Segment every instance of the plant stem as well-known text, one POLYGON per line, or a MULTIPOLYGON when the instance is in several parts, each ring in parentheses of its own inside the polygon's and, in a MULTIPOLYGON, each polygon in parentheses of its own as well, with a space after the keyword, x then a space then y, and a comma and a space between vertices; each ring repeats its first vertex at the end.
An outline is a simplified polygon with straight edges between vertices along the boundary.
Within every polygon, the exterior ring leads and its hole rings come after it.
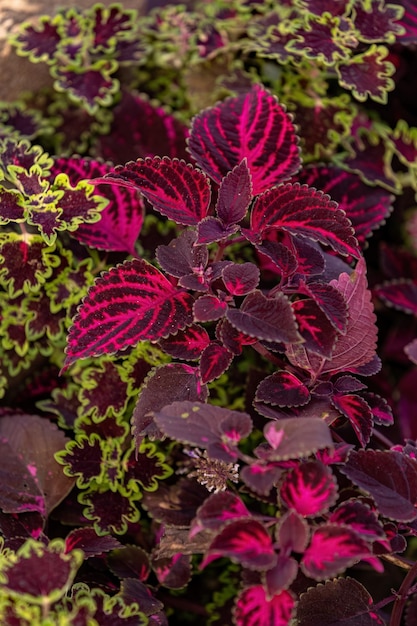
POLYGON ((409 594, 410 588, 413 582, 417 575, 417 561, 411 568, 405 577, 399 589, 393 608, 390 621, 388 626, 400 626, 402 614, 409 594))

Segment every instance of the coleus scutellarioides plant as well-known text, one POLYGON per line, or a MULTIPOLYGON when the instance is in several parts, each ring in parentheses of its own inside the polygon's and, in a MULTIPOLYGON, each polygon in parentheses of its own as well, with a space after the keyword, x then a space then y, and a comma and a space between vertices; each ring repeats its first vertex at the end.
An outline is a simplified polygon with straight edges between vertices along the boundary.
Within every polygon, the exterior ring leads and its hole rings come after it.
MULTIPOLYGON (((366 613, 367 623, 384 624, 366 590, 353 579, 340 579, 309 590, 298 603, 292 584, 301 577, 324 582, 361 560, 381 571, 380 559, 405 548, 398 531, 410 528, 417 515, 417 467, 412 446, 394 450, 367 449, 376 426, 393 424, 391 410, 383 398, 369 391, 360 378, 378 372, 375 317, 366 279, 366 268, 352 222, 362 241, 389 214, 391 198, 388 192, 363 189, 352 174, 322 166, 299 172, 301 163, 296 133, 291 118, 268 91, 257 84, 249 91, 204 111, 193 120, 188 144, 193 163, 162 157, 145 158, 118 167, 94 184, 115 184, 141 193, 157 212, 178 224, 177 237, 157 248, 155 264, 136 257, 105 272, 97 279, 80 307, 69 332, 65 369, 81 358, 115 354, 145 340, 155 343, 174 360, 151 371, 141 389, 131 422, 138 447, 144 437, 167 437, 191 448, 195 476, 215 492, 201 504, 189 530, 183 531, 184 554, 203 553, 202 569, 219 557, 228 557, 240 564, 250 580, 235 600, 234 619, 241 626, 251 623, 254 615, 261 623, 288 624, 295 611, 305 625, 317 602, 323 607, 323 621, 336 609, 327 602, 336 589, 343 590, 344 603, 337 608, 341 619, 366 613), (208 385, 237 364, 250 347, 263 358, 263 372, 246 413, 210 404, 208 385), (334 188, 339 204, 309 183, 317 179, 334 188), (238 480, 252 497, 253 508, 230 488, 238 480), (258 502, 271 504, 274 512, 267 516, 258 502), (350 490, 342 492, 341 473, 350 490), (197 544, 191 540, 204 531, 202 539, 197 544), (354 450, 354 436, 361 448, 354 450)), ((159 558, 174 557, 168 539, 159 546, 159 558)), ((152 516, 155 505, 149 497, 147 505, 152 516)))

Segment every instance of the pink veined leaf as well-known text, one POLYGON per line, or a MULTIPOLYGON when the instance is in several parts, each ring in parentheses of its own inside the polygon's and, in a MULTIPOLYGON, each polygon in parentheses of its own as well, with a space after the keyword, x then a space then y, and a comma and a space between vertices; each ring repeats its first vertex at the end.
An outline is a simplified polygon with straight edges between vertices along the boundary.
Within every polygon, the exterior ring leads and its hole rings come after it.
POLYGON ((310 282, 306 283, 302 282, 298 288, 299 293, 303 293, 311 297, 321 309, 334 328, 341 334, 345 334, 347 325, 348 312, 346 302, 342 294, 334 287, 326 283, 310 282))
POLYGON ((407 279, 398 279, 393 281, 387 282, 375 288, 375 293, 384 303, 401 311, 417 315, 417 285, 414 281, 407 279))
POLYGON ((227 523, 234 519, 247 519, 252 515, 238 496, 227 491, 211 494, 197 510, 197 514, 193 522, 189 537, 192 537, 203 529, 217 530, 227 523))
POLYGON ((301 568, 306 575, 316 580, 323 580, 334 577, 362 559, 370 555, 370 549, 362 538, 350 528, 346 527, 342 527, 332 524, 327 524, 318 527, 313 533, 310 544, 304 554, 301 563, 301 568))
POLYGON ((269 298, 260 291, 254 291, 247 296, 239 309, 228 308, 226 312, 226 317, 231 324, 239 331, 261 340, 282 342, 289 343, 300 343, 302 339, 298 332, 294 314, 290 302, 284 294, 280 293, 276 294, 273 298, 269 298))
POLYGON ((358 395, 354 394, 339 395, 335 394, 332 398, 332 403, 349 421, 353 428, 361 446, 364 447, 368 444, 371 436, 373 424, 373 415, 369 406, 365 400, 358 395))
POLYGON ((231 522, 224 527, 211 543, 200 567, 202 569, 217 558, 227 557, 247 568, 255 570, 267 570, 275 564, 277 557, 273 545, 271 537, 261 522, 251 519, 245 519, 231 522))
POLYGON ((210 339, 206 330, 197 324, 193 324, 182 330, 178 331, 175 335, 171 335, 166 338, 159 341, 159 344, 162 350, 175 358, 186 360, 195 360, 199 359, 202 353, 210 343, 210 339))
POLYGON ((270 597, 262 585, 254 585, 242 591, 236 600, 235 611, 235 620, 236 626, 289 626, 295 610, 295 599, 289 591, 284 590, 270 597))
POLYGON ((368 392, 363 392, 359 395, 361 395, 367 404, 370 408, 372 413, 374 423, 379 425, 388 426, 392 425, 394 422, 393 414, 391 409, 386 400, 377 394, 372 393, 368 392))
POLYGON ((288 508, 294 510, 301 515, 313 517, 317 516, 328 511, 331 506, 335 504, 337 497, 337 487, 335 478, 330 469, 318 461, 308 461, 299 465, 291 470, 284 479, 280 489, 280 496, 288 508))
POLYGON ((259 85, 254 85, 248 93, 229 98, 197 115, 193 120, 189 142, 189 149, 197 164, 219 185, 223 178, 246 158, 248 168, 252 178, 253 194, 256 195, 292 176, 300 167, 298 142, 292 119, 273 95, 259 85))
POLYGON ((300 299, 293 302, 292 306, 297 322, 299 332, 304 340, 303 347, 308 351, 326 357, 330 357, 337 338, 337 331, 328 319, 326 315, 314 300, 309 299, 300 299))
POLYGON ((229 350, 235 355, 241 354, 243 345, 251 345, 257 341, 257 339, 239 331, 233 326, 230 323, 227 319, 223 319, 216 325, 216 338, 229 350))
POLYGON ((252 209, 250 229, 242 231, 249 240, 255 243, 262 241, 266 233, 271 229, 278 229, 319 242, 324 245, 329 246, 338 253, 344 255, 351 255, 358 259, 360 255, 357 241, 354 236, 352 225, 345 215, 329 197, 322 192, 310 187, 296 183, 288 183, 270 189, 257 198, 252 209))
POLYGON ((184 291, 179 290, 170 283, 161 272, 144 260, 136 259, 117 266, 101 276, 90 289, 74 320, 68 336, 66 368, 77 359, 95 355, 114 353, 142 340, 156 340, 176 332, 192 322, 192 296, 184 291))
POLYGON ((246 215, 252 199, 252 189, 251 176, 247 164, 247 160, 245 157, 240 164, 233 168, 233 170, 226 175, 222 181, 219 189, 216 210, 218 217, 225 226, 234 225, 241 221, 246 215))
POLYGON ((210 202, 211 193, 208 179, 203 172, 182 160, 156 157, 148 158, 130 162, 123 166, 116 166, 114 172, 93 182, 116 184, 140 191, 157 211, 179 224, 196 226, 207 214, 210 202))
POLYGON ((235 263, 226 266, 222 275, 225 286, 229 293, 235 296, 241 296, 246 295, 256 289, 258 285, 260 276, 260 272, 258 268, 255 264, 248 262, 239 264, 235 263))
POLYGON ((413 0, 402 0, 402 7, 403 5, 405 10, 402 17, 398 23, 404 28, 405 32, 397 36, 398 41, 405 45, 413 44, 413 43, 417 42, 417 8, 413 0))
POLYGON ((255 400, 278 406, 298 406, 306 404, 310 398, 310 393, 308 389, 295 375, 287 371, 278 371, 271 375, 266 377, 259 385, 256 391, 255 400))
POLYGON ((200 296, 194 303, 193 308, 194 321, 198 322, 202 322, 215 321, 223 317, 228 307, 226 302, 222 301, 216 296, 209 294, 200 296))
POLYGON ((350 527, 366 540, 374 541, 385 537, 384 529, 376 514, 372 511, 368 505, 356 499, 352 499, 342 503, 332 512, 329 518, 329 522, 333 524, 337 524, 350 527))
POLYGON ((234 356, 228 349, 216 342, 211 342, 204 350, 201 355, 200 362, 201 379, 203 383, 207 383, 213 381, 226 371, 230 365, 234 356))
POLYGON ((417 462, 404 454, 394 451, 359 450, 360 451, 351 451, 347 463, 339 469, 354 483, 366 492, 370 494, 376 503, 382 515, 396 521, 409 522, 417 518, 417 462))

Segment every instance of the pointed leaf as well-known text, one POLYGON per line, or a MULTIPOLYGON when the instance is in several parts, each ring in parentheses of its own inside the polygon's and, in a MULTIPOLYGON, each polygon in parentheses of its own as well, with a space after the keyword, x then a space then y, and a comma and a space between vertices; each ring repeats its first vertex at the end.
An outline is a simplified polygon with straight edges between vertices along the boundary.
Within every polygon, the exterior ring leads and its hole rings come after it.
POLYGON ((287 371, 278 371, 264 379, 259 385, 256 391, 255 400, 276 406, 298 406, 306 404, 310 398, 310 394, 307 388, 295 375, 287 371))
POLYGON ((295 606, 295 600, 289 591, 284 590, 279 593, 269 596, 262 585, 255 585, 244 590, 237 598, 235 609, 235 620, 236 626, 288 626, 291 622, 295 606))
POLYGON ((248 93, 232 97, 201 113, 193 120, 189 142, 189 149, 197 164, 214 180, 219 184, 224 176, 245 158, 252 178, 253 194, 256 195, 288 178, 298 170, 300 165, 299 151, 294 127, 291 118, 277 101, 275 97, 259 85, 254 85, 248 93))
POLYGON ((301 463, 287 474, 280 488, 280 496, 288 508, 294 510, 301 515, 315 517, 328 511, 330 507, 335 504, 337 497, 337 487, 336 480, 330 469, 318 461, 308 461, 310 462, 301 463))
POLYGON ((226 313, 227 319, 236 329, 250 336, 269 341, 274 341, 290 343, 298 343, 302 341, 298 331, 291 305, 289 301, 283 293, 277 293, 273 298, 269 298, 260 291, 256 291, 251 293, 247 296, 239 309, 233 309, 229 308, 226 313))
POLYGON ((251 223, 249 231, 244 231, 250 240, 256 242, 263 238, 265 233, 270 229, 280 229, 295 235, 305 237, 329 246, 339 254, 359 257, 358 243, 354 236, 352 227, 344 212, 337 208, 337 204, 322 192, 304 185, 288 183, 271 189, 259 196, 255 202, 251 214, 251 223))
POLYGON ((211 342, 204 350, 201 355, 200 362, 201 379, 203 383, 211 382, 220 376, 227 370, 233 359, 233 354, 226 348, 216 342, 211 342))
POLYGON ((219 241, 229 237, 239 230, 237 225, 224 225, 219 219, 212 216, 207 216, 198 225, 198 235, 197 240, 199 244, 207 244, 219 241))
POLYGON ((361 446, 364 447, 368 444, 371 436, 373 424, 373 416, 370 407, 364 399, 355 394, 347 394, 345 395, 334 395, 332 398, 332 403, 349 421, 353 428, 361 446))
POLYGON ((235 167, 225 176, 220 185, 216 207, 217 214, 222 223, 226 226, 236 224, 244 218, 248 210, 252 197, 252 188, 250 172, 247 165, 247 160, 245 157, 240 164, 235 167))
POLYGON ((279 525, 276 532, 281 552, 286 553, 292 552, 303 553, 307 546, 309 539, 309 523, 294 511, 289 511, 281 517, 279 525))
POLYGON ((161 245, 156 248, 156 258, 162 269, 171 275, 179 278, 189 274, 196 269, 204 269, 208 260, 208 254, 207 247, 203 245, 196 245, 196 233, 190 229, 184 231, 167 245, 161 245))
POLYGON ((234 519, 245 519, 250 517, 250 513, 240 498, 236 495, 227 491, 211 494, 198 509, 197 514, 192 526, 191 537, 204 529, 217 530, 230 521, 234 519))
POLYGON ((199 359, 204 350, 210 345, 210 339, 208 333, 203 327, 196 324, 192 324, 182 331, 178 331, 177 333, 159 341, 159 344, 162 350, 175 358, 186 360, 194 360, 199 359))
POLYGON ((346 302, 342 294, 334 287, 325 283, 309 282, 300 285, 299 291, 308 295, 316 302, 334 328, 341 334, 345 334, 347 325, 348 311, 346 302))
POLYGON ((417 462, 409 457, 396 451, 359 450, 361 451, 351 451, 347 463, 340 469, 346 476, 362 489, 373 497, 382 515, 396 521, 409 522, 417 518, 417 462))
POLYGON ((256 570, 263 570, 268 569, 274 565, 276 561, 276 556, 271 537, 263 525, 255 520, 247 519, 232 522, 226 525, 222 531, 217 535, 210 545, 207 554, 200 567, 203 568, 215 559, 223 557, 227 557, 240 564, 245 567, 256 570))
POLYGON ((135 162, 129 162, 124 166, 117 166, 114 172, 97 181, 117 184, 141 192, 157 211, 179 224, 190 225, 197 225, 207 214, 210 201, 210 188, 208 178, 200 171, 183 160, 156 157, 152 158, 139 159, 135 162))
POLYGON ((231 295, 240 296, 246 295, 256 289, 258 285, 260 276, 260 272, 257 266, 252 263, 247 262, 242 264, 233 263, 225 267, 223 271, 223 280, 226 288, 231 295))
POLYGON ((77 359, 100 354, 117 352, 144 339, 156 340, 176 331, 191 323, 192 299, 191 295, 174 287, 161 272, 145 261, 136 259, 117 266, 101 276, 90 290, 83 302, 74 320, 68 336, 66 367, 77 359))

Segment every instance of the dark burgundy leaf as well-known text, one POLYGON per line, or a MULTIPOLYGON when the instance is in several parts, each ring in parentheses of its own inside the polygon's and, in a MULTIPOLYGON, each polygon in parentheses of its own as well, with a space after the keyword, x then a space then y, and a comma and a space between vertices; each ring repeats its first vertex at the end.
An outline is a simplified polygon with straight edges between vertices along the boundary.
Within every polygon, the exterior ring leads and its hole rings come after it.
POLYGON ((203 383, 211 382, 220 376, 227 370, 233 359, 233 354, 228 349, 216 342, 211 342, 204 350, 201 355, 200 362, 201 379, 203 383))
POLYGON ((353 578, 347 577, 325 582, 324 584, 309 588, 306 592, 301 595, 297 607, 297 626, 310 626, 314 625, 327 626, 384 626, 385 622, 379 617, 373 606, 372 598, 364 586, 353 578))
POLYGON ((332 403, 349 421, 353 428, 361 446, 364 447, 368 444, 371 436, 373 424, 373 414, 367 402, 361 397, 355 394, 347 394, 345 395, 334 395, 332 398, 332 403))
POLYGON ((354 377, 349 375, 341 376, 334 382, 334 391, 338 394, 350 393, 360 391, 366 389, 366 385, 354 377))
POLYGON ((298 264, 297 273, 307 276, 311 276, 322 275, 327 265, 323 252, 319 245, 310 239, 304 239, 300 237, 290 235, 289 233, 285 233, 291 241, 298 264))
POLYGON ((256 391, 255 400, 267 403, 268 404, 282 406, 298 406, 306 404, 310 398, 310 394, 307 388, 295 375, 288 371, 278 371, 264 379, 259 385, 256 391))
POLYGON ((187 360, 194 360, 199 359, 202 353, 210 343, 209 335, 205 329, 197 324, 192 324, 182 331, 178 331, 177 333, 159 341, 159 344, 162 350, 175 358, 187 360))
POLYGON ((116 166, 114 172, 97 181, 117 184, 141 192, 156 210, 179 224, 190 225, 197 225, 207 214, 210 201, 210 188, 208 179, 201 171, 182 160, 176 159, 154 157, 129 162, 124 166, 116 166))
POLYGON ((328 511, 330 507, 334 504, 337 498, 337 487, 335 478, 330 469, 318 461, 308 461, 299 465, 291 470, 286 476, 280 488, 280 496, 288 508, 294 510, 301 515, 315 517, 328 511))
POLYGON ((310 544, 304 554, 301 563, 301 568, 306 575, 316 580, 324 580, 335 576, 363 558, 370 556, 370 551, 364 540, 356 533, 352 529, 331 524, 325 524, 317 528, 313 533, 310 544))
POLYGON ((417 40, 417 8, 413 0, 402 0, 402 3, 401 3, 405 10, 403 16, 400 18, 399 23, 406 31, 401 34, 397 35, 398 40, 404 45, 414 44, 417 40))
POLYGON ((21 52, 26 56, 30 55, 33 60, 50 62, 53 59, 61 40, 61 36, 58 30, 57 25, 53 20, 48 19, 43 21, 36 27, 26 24, 24 28, 16 37, 15 41, 21 52))
POLYGON ((405 279, 398 279, 393 281, 387 282, 375 288, 376 295, 388 305, 405 312, 417 315, 417 284, 411 280, 405 279))
MULTIPOLYGON (((256 248, 260 255, 263 262, 262 265, 264 266, 265 262, 262 258, 264 256, 273 264, 271 268, 276 274, 276 268, 285 277, 294 274, 298 267, 298 260, 294 252, 285 245, 283 243, 270 240, 272 233, 268 233, 262 244, 256 244, 256 248)), ((267 264, 271 267, 271 263, 267 264)))
POLYGON ((294 511, 289 511, 282 516, 277 531, 277 537, 281 552, 284 553, 294 552, 299 553, 303 553, 307 546, 309 539, 309 527, 307 521, 304 519, 294 511))
POLYGON ((339 79, 339 84, 343 87, 352 90, 356 98, 361 101, 366 100, 368 96, 379 102, 386 103, 387 99, 387 92, 392 90, 394 86, 394 80, 391 78, 395 71, 395 66, 387 59, 389 52, 385 46, 379 46, 372 44, 369 48, 362 53, 355 56, 343 63, 338 64, 336 68, 339 79), (372 80, 368 80, 371 75, 372 80))
POLYGON ((182 402, 174 402, 154 414, 158 426, 166 436, 181 442, 208 449, 209 456, 228 462, 235 460, 236 456, 235 449, 241 439, 248 436, 252 429, 252 422, 249 415, 213 405, 196 402, 186 401, 182 402), (215 447, 219 444, 223 447, 215 447))
POLYGON ((267 592, 262 585, 257 585, 244 589, 237 598, 235 609, 235 620, 236 626, 288 626, 294 613, 295 603, 294 598, 290 592, 285 590, 271 596, 267 592))
POLYGON ((80 549, 84 552, 85 558, 91 558, 121 547, 122 545, 117 539, 109 535, 104 537, 98 535, 94 528, 90 527, 73 529, 67 536, 65 542, 65 549, 66 553, 70 553, 73 549, 80 549))
POLYGON ((290 303, 284 294, 280 293, 271 298, 267 297, 260 291, 256 291, 251 293, 247 296, 239 309, 233 309, 229 308, 226 313, 227 320, 239 331, 253 337, 268 341, 273 341, 289 343, 298 343, 302 341, 301 337, 298 332, 294 314, 290 303))
POLYGON ((136 259, 115 267, 100 277, 89 291, 74 320, 68 336, 66 367, 77 359, 100 354, 117 352, 144 339, 155 340, 173 333, 191 323, 192 296, 174 287, 162 273, 144 260, 136 259))
MULTIPOLYGON (((163 609, 163 603, 152 595, 149 587, 137 578, 125 578, 121 581, 120 588, 120 594, 123 600, 127 605, 135 603, 139 604, 141 612, 148 616, 153 616, 163 609)), ((139 626, 143 626, 141 623, 139 626)))
POLYGON ((359 255, 358 244, 354 236, 352 227, 344 212, 337 208, 337 204, 322 192, 304 185, 288 183, 271 189, 259 196, 255 202, 251 214, 250 230, 244 232, 252 242, 260 242, 269 229, 278 229, 319 242, 331 248, 342 255, 351 255, 358 259, 359 255))
POLYGON ((341 469, 346 476, 362 489, 373 497, 382 515, 397 521, 408 522, 414 520, 417 516, 417 462, 409 457, 397 451, 360 450, 351 452, 347 462, 341 469))
POLYGON ((390 426, 394 423, 394 419, 392 411, 386 400, 377 394, 372 393, 368 392, 362 392, 361 395, 364 399, 371 410, 373 416, 373 420, 375 424, 386 426, 390 426))
POLYGON ((206 244, 216 242, 229 237, 239 230, 236 225, 225 226, 220 220, 212 216, 208 216, 201 221, 198 225, 198 235, 197 240, 199 244, 206 244))
POLYGON ((267 457, 270 461, 286 460, 306 456, 323 448, 332 447, 332 437, 328 426, 323 420, 317 417, 310 417, 308 418, 292 418, 279 420, 278 422, 269 422, 264 429, 264 435, 271 448, 268 452, 267 457))
POLYGON ((303 348, 310 352, 327 358, 331 356, 335 344, 337 340, 337 332, 334 326, 322 310, 314 300, 310 299, 299 299, 292 303, 292 307, 296 318, 299 332, 304 339, 303 348))
POLYGON ((88 112, 92 113, 97 109, 99 104, 104 104, 108 102, 109 96, 118 90, 119 84, 112 76, 115 66, 110 60, 102 58, 91 65, 83 67, 83 71, 80 71, 72 65, 55 65, 53 73, 58 90, 68 92, 75 99, 83 103, 88 112))
POLYGON ((202 295, 194 302, 193 309, 194 320, 197 322, 202 322, 215 321, 223 317, 228 307, 227 302, 220 300, 217 296, 211 295, 202 295))
POLYGON ((224 346, 234 354, 238 355, 242 353, 242 347, 245 345, 250 345, 256 343, 257 339, 240 332, 233 326, 230 323, 227 319, 222 319, 218 324, 216 328, 216 337, 222 342, 224 346))
POLYGON ((400 6, 381 4, 379 0, 370 0, 366 8, 360 5, 354 6, 354 17, 353 19, 355 26, 360 32, 360 39, 368 43, 385 41, 393 44, 397 36, 403 34, 403 29, 398 21, 402 14, 400 6))
POLYGON ((120 545, 109 554, 107 558, 107 563, 112 572, 121 579, 126 578, 137 578, 142 581, 146 580, 150 571, 150 566, 148 554, 141 548, 135 545, 120 545))
POLYGON ((201 270, 205 268, 208 260, 208 252, 206 246, 202 245, 196 245, 196 233, 191 230, 184 230, 178 237, 173 239, 168 245, 161 245, 156 248, 156 258, 162 269, 171 275, 179 278, 189 274, 195 270, 201 270))
POLYGON ((12 190, 4 189, 0 189, 0 216, 1 224, 6 224, 10 221, 19 222, 24 220, 25 204, 24 198, 21 194, 12 190))
POLYGON ((345 334, 347 325, 348 313, 347 305, 344 297, 336 288, 326 283, 309 282, 307 283, 301 283, 299 287, 299 292, 304 293, 312 298, 320 308, 334 328, 341 334, 345 334))
POLYGON ((204 529, 217 530, 230 521, 234 519, 245 519, 251 516, 250 513, 240 498, 236 495, 228 491, 211 494, 198 509, 196 517, 193 522, 190 535, 193 536, 204 529))
POLYGON ((265 581, 269 596, 271 596, 280 592, 284 589, 288 588, 298 575, 298 563, 296 559, 290 556, 283 554, 279 554, 277 557, 277 562, 275 566, 266 572, 265 577, 265 581))
POLYGON ((146 379, 140 391, 139 397, 132 416, 132 429, 138 446, 144 434, 156 436, 160 434, 153 422, 153 412, 161 410, 165 406, 175 401, 187 400, 191 401, 198 400, 204 402, 207 397, 207 387, 201 383, 198 369, 184 364, 171 363, 153 369, 146 379))
POLYGON ((276 562, 277 556, 274 549, 271 537, 265 528, 260 522, 250 519, 236 521, 230 522, 215 538, 211 543, 204 559, 200 567, 205 568, 209 563, 218 558, 227 557, 247 568, 257 570, 266 570, 273 566, 276 562))
POLYGON ((260 272, 258 268, 255 264, 247 262, 239 264, 235 263, 226 266, 223 272, 223 280, 226 288, 232 295, 239 296, 246 295, 256 289, 258 285, 260 276, 260 272))
POLYGON ((186 586, 190 579, 192 574, 191 563, 191 556, 178 553, 168 558, 158 559, 154 559, 152 563, 152 567, 157 577, 160 584, 165 587, 171 589, 179 589, 186 586))
POLYGON ((273 464, 265 464, 260 462, 258 463, 253 463, 250 465, 244 466, 240 472, 240 477, 245 484, 253 491, 258 494, 265 496, 268 496, 274 486, 277 484, 282 473, 282 470, 273 464))
POLYGON ((248 93, 229 98, 213 107, 199 114, 193 121, 189 143, 190 152, 197 163, 209 176, 219 184, 225 176, 245 159, 252 178, 254 196, 290 177, 299 169, 300 160, 296 134, 291 118, 273 95, 259 85, 254 85, 248 93))
POLYGON ((357 499, 352 499, 342 503, 332 512, 329 518, 329 523, 347 526, 351 528, 358 534, 366 540, 374 541, 385 537, 384 529, 377 516, 368 505, 357 499))
POLYGON ((290 42, 286 48, 289 52, 301 55, 304 58, 316 59, 326 65, 332 65, 337 61, 346 57, 348 53, 347 48, 343 45, 343 41, 333 35, 338 21, 327 14, 320 20, 314 16, 307 22, 306 26, 302 25, 297 27, 290 42))
POLYGON ((182 477, 173 485, 167 485, 166 481, 161 483, 156 491, 152 492, 145 492, 143 499, 142 504, 146 511, 148 511, 152 519, 171 527, 182 527, 188 529, 196 515, 197 510, 205 501, 207 497, 207 489, 195 480, 182 477))
POLYGON ((252 189, 251 176, 247 164, 247 160, 245 157, 240 164, 234 167, 232 171, 228 173, 222 181, 219 190, 216 210, 218 217, 225 226, 233 225, 238 223, 245 217, 252 199, 252 189))

